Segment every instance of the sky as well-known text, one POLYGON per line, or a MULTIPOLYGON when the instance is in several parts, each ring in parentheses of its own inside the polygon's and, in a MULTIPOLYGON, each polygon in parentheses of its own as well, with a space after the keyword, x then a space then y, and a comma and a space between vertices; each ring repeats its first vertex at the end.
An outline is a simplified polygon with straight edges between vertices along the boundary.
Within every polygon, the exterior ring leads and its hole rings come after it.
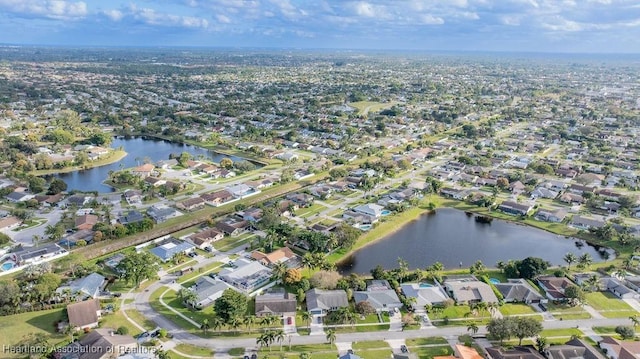
POLYGON ((577 53, 640 53, 640 0, 338 0, 129 0, 0 0, 0 43, 11 44, 92 46, 175 46, 346 49, 549 52, 577 53))

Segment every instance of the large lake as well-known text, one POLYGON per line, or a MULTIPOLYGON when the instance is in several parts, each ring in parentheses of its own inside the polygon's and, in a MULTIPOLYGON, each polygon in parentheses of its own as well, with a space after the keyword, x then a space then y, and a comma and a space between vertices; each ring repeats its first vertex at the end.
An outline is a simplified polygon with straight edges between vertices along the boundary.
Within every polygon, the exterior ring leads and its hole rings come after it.
POLYGON ((160 160, 164 160, 169 159, 170 154, 179 154, 183 152, 187 152, 191 154, 193 158, 202 157, 217 163, 223 158, 227 157, 234 161, 241 161, 244 159, 238 157, 225 155, 199 147, 157 139, 144 137, 116 137, 112 142, 111 147, 116 148, 122 147, 127 154, 122 160, 108 165, 66 173, 61 173, 56 175, 67 183, 68 191, 75 190, 88 192, 95 191, 102 193, 112 192, 113 188, 103 183, 107 178, 110 171, 117 171, 123 168, 135 167, 142 164, 145 157, 150 158, 154 163, 160 160))
POLYGON ((447 208, 440 208, 435 213, 422 215, 419 219, 408 224, 398 231, 357 251, 341 263, 339 270, 344 274, 352 273, 367 274, 378 264, 387 269, 397 268, 399 256, 407 261, 411 269, 424 268, 437 261, 443 263, 446 268, 468 267, 476 261, 481 260, 488 267, 495 267, 497 262, 513 259, 522 259, 530 256, 543 258, 555 265, 565 264, 562 257, 570 251, 579 256, 585 253, 590 253, 595 262, 605 260, 603 255, 595 248, 581 241, 558 236, 542 230, 505 221, 495 219, 490 223, 480 223, 475 221, 475 215, 469 215, 463 211, 447 208))

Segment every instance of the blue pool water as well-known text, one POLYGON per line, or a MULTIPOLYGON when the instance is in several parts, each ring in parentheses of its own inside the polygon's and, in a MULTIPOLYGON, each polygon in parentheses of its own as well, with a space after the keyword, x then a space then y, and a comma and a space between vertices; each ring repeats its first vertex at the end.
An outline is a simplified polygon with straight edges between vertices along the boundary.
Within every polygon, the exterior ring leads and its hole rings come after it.
POLYGON ((428 283, 420 283, 419 286, 420 287, 425 288, 432 287, 434 286, 428 283))
POLYGON ((359 228, 363 230, 370 230, 372 227, 372 225, 368 224, 363 224, 365 225, 360 225, 359 228))
POLYGON ((391 211, 387 210, 382 210, 381 213, 382 216, 386 216, 391 214, 391 211))
POLYGON ((12 269, 14 267, 14 263, 10 262, 4 262, 1 267, 3 271, 6 271, 12 269))
POLYGON ((500 283, 500 280, 499 280, 495 278, 490 278, 489 281, 494 284, 496 284, 500 283))

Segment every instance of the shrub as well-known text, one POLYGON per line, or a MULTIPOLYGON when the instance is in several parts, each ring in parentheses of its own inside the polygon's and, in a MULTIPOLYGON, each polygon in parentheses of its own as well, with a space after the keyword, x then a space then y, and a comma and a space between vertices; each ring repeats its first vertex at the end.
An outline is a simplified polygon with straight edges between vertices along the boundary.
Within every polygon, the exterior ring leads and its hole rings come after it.
POLYGON ((620 335, 623 339, 630 339, 634 337, 635 335, 635 331, 633 327, 629 326, 620 325, 615 328, 615 332, 620 335))
POLYGON ((129 329, 128 328, 124 326, 119 326, 116 331, 115 330, 116 334, 123 335, 127 335, 129 333, 129 329))

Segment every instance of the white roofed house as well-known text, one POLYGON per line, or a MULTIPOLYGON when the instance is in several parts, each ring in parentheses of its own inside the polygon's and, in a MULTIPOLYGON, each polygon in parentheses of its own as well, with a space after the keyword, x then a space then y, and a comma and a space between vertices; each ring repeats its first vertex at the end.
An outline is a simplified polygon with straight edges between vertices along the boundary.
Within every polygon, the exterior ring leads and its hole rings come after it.
POLYGON ((307 305, 307 311, 313 315, 325 315, 342 307, 348 307, 349 304, 346 292, 343 290, 325 290, 314 288, 307 291, 305 296, 307 305))
POLYGON ((243 291, 250 292, 268 283, 271 278, 271 270, 259 262, 250 260, 245 258, 240 258, 233 262, 232 267, 226 267, 219 272, 219 278, 229 284, 243 291))
POLYGON ((490 286, 487 284, 478 280, 473 276, 462 276, 460 277, 454 277, 445 279, 444 286, 450 296, 459 304, 465 304, 481 302, 492 303, 497 303, 498 299, 490 286))
POLYGON ((353 208, 352 210, 357 213, 359 213, 367 215, 376 218, 380 218, 384 209, 384 207, 377 204, 373 204, 369 204, 361 205, 353 208))
POLYGON ((411 297, 416 298, 414 306, 418 309, 423 308, 427 305, 440 305, 449 299, 448 295, 444 292, 440 286, 432 285, 425 285, 421 283, 405 283, 401 285, 402 291, 407 298, 411 297))
POLYGON ((72 281, 56 289, 56 292, 60 295, 65 296, 67 293, 74 297, 79 299, 96 298, 98 297, 105 286, 107 281, 105 277, 97 273, 92 273, 84 277, 72 281))
POLYGON ((354 299, 356 303, 367 302, 379 312, 387 310, 391 310, 402 307, 402 303, 394 289, 393 290, 386 280, 374 280, 369 283, 366 291, 354 291, 354 299))

